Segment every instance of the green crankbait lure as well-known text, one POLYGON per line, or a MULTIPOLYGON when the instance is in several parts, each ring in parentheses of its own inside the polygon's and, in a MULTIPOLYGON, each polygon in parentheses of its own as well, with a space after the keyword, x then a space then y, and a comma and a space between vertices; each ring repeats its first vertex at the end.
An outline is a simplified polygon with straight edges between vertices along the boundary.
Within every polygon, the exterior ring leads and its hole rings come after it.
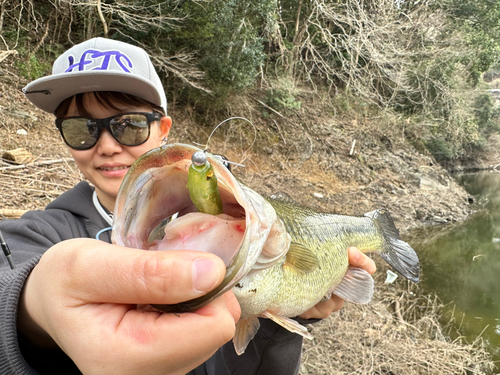
POLYGON ((197 151, 191 156, 192 163, 188 172, 188 176, 187 187, 189 191, 191 200, 196 208, 201 212, 212 215, 218 215, 223 213, 223 207, 217 183, 217 179, 212 166, 207 160, 205 153, 202 151, 197 151))

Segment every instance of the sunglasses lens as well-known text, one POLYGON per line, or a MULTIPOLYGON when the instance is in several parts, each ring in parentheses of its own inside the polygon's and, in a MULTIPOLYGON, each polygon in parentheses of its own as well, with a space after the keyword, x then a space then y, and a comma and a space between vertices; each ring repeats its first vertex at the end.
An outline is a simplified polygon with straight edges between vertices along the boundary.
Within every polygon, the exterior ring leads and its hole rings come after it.
POLYGON ((98 128, 95 122, 89 119, 81 118, 75 118, 73 119, 65 119, 61 124, 61 132, 64 139, 69 146, 78 150, 83 150, 91 148, 96 144, 98 132, 98 128))
POLYGON ((128 146, 135 146, 143 143, 149 138, 149 123, 147 117, 142 114, 125 114, 116 117, 111 120, 109 124, 112 133, 116 140, 122 144, 128 146))

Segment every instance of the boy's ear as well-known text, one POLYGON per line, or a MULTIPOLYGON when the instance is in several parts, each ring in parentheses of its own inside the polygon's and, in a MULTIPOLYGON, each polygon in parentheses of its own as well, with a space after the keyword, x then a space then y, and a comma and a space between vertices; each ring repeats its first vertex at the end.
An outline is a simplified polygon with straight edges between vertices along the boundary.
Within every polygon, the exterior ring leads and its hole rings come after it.
POLYGON ((168 137, 169 132, 171 128, 172 123, 172 119, 168 116, 165 116, 160 119, 160 138, 168 137))

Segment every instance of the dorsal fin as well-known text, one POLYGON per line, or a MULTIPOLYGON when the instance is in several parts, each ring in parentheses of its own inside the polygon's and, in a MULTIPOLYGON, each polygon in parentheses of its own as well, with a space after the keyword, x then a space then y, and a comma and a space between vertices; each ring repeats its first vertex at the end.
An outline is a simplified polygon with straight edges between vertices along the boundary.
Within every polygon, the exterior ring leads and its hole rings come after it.
POLYGON ((292 242, 286 255, 285 266, 288 266, 296 270, 304 273, 308 273, 313 271, 319 267, 319 262, 317 258, 313 252, 309 249, 300 243, 292 242))

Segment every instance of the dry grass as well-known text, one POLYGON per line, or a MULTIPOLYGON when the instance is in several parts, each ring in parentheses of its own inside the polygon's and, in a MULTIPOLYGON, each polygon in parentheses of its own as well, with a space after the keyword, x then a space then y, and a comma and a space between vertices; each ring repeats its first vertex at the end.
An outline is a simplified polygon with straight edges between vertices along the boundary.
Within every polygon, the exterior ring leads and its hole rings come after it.
POLYGON ((72 159, 68 158, 61 159, 39 158, 38 161, 41 165, 30 165, 17 167, 3 162, 0 168, 0 190, 2 193, 0 196, 0 216, 10 217, 10 210, 18 210, 21 212, 25 210, 42 209, 49 203, 76 184, 81 178, 77 168, 72 159))
POLYGON ((300 375, 364 374, 403 374, 407 375, 420 374, 493 374, 495 369, 490 356, 484 348, 480 338, 470 345, 462 339, 451 340, 445 335, 439 321, 439 314, 442 306, 437 299, 418 295, 418 289, 415 285, 404 291, 404 286, 394 287, 380 286, 373 302, 367 305, 348 304, 338 313, 312 327, 312 332, 315 337, 312 343, 306 340, 303 351, 303 362, 300 375))
POLYGON ((82 178, 75 164, 63 143, 52 122, 52 116, 37 110, 25 99, 20 89, 24 86, 24 81, 7 70, 3 70, 0 81, 0 86, 3 99, 0 103, 0 156, 6 151, 21 148, 26 150, 34 156, 33 162, 24 166, 17 165, 0 158, 0 218, 8 210, 23 210, 42 209, 49 203, 61 194, 76 184, 82 178))

